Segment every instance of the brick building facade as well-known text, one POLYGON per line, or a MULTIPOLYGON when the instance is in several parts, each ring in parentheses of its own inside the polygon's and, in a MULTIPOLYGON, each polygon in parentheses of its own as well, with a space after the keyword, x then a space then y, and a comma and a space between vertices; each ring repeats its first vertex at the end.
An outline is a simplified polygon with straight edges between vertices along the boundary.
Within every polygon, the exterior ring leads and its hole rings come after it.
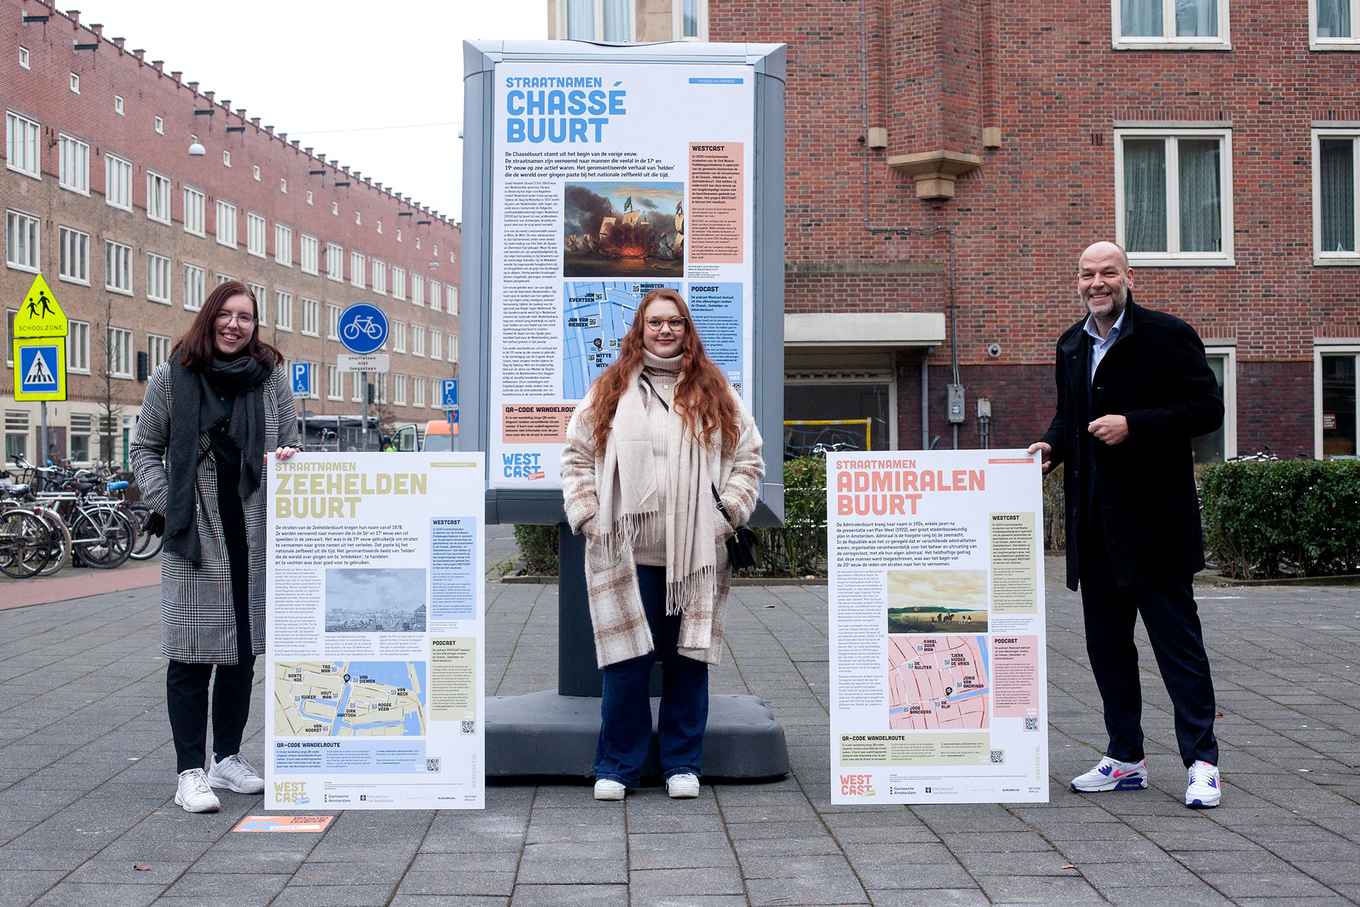
MULTIPOLYGON (((1225 429, 1196 445, 1205 460, 1268 447, 1282 456, 1356 455, 1357 363, 1360 358, 1360 277, 1356 219, 1360 201, 1360 6, 1355 0, 1094 0, 1005 4, 984 0, 675 0, 713 42, 783 42, 789 46, 786 116, 786 418, 872 420, 875 447, 953 444, 945 403, 955 363, 966 397, 958 443, 971 448, 981 441, 977 402, 990 402, 989 445, 1022 446, 1037 438, 1051 416, 1053 343, 1081 314, 1074 287, 1077 255, 1091 241, 1116 238, 1130 248, 1139 302, 1185 317, 1204 338, 1230 407, 1225 429)), ((633 41, 682 38, 666 28, 668 0, 636 0, 633 41)), ((549 0, 560 27, 579 3, 549 0)))
MULTIPOLYGON (((378 414, 386 424, 437 419, 437 380, 457 375, 459 228, 453 220, 320 153, 165 67, 71 11, 64 14, 38 0, 0 0, 0 99, 6 114, 5 167, 0 168, 0 206, 5 212, 6 266, 0 270, 0 293, 11 322, 37 271, 44 275, 73 324, 68 343, 68 402, 49 404, 53 447, 73 460, 126 459, 126 443, 144 395, 146 374, 165 358, 212 288, 228 276, 255 286, 262 310, 261 334, 290 360, 314 363, 313 396, 306 401, 309 414, 359 415, 363 389, 352 373, 336 373, 335 319, 344 307, 356 301, 376 302, 387 314, 394 331, 387 343, 393 371, 377 380, 378 414), (99 421, 110 408, 116 410, 112 450, 100 450, 99 421), (194 141, 205 153, 191 156, 194 141)), ((32 460, 37 454, 38 404, 15 404, 11 368, 0 381, 8 463, 20 452, 32 460)))

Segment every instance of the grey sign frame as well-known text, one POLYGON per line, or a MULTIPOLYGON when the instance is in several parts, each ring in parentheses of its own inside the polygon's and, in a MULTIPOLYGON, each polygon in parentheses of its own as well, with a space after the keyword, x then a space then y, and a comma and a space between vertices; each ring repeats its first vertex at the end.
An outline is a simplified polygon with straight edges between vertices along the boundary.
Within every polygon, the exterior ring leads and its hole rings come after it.
MULTIPOLYGON (((464 41, 464 136, 459 388, 461 405, 457 450, 489 450, 491 318, 491 246, 495 201, 493 196, 494 68, 500 62, 575 62, 668 65, 737 64, 750 66, 754 77, 753 274, 752 414, 765 440, 766 471, 752 525, 777 526, 784 517, 782 453, 784 368, 784 151, 786 48, 784 44, 727 44, 684 42, 632 45, 618 45, 571 41, 484 41, 464 41)), ((488 489, 486 495, 487 523, 555 524, 565 520, 560 489, 488 489)))

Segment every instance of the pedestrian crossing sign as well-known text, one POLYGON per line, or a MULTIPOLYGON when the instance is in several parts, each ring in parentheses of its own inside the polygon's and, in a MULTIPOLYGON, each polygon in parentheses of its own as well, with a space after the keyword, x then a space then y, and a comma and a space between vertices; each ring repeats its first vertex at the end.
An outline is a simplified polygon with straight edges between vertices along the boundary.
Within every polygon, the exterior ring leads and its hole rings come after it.
POLYGON ((58 303, 54 294, 40 273, 35 278, 15 317, 12 336, 16 340, 40 338, 66 338, 69 328, 68 319, 58 303))
POLYGON ((16 340, 14 344, 15 400, 22 402, 62 401, 67 400, 65 349, 65 339, 16 340))

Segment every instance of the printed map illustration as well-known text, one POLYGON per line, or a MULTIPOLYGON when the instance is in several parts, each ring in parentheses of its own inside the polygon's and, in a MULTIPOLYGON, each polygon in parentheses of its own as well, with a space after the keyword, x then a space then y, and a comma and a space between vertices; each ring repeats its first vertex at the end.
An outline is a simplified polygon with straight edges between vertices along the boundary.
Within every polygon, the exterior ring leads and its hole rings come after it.
POLYGON ((981 635, 957 636, 930 636, 890 634, 888 650, 889 722, 891 728, 901 730, 979 730, 987 728, 990 696, 987 638, 981 635))
POLYGON ((426 664, 422 662, 329 662, 280 662, 275 665, 274 692, 275 733, 279 736, 301 737, 336 736, 424 736, 426 732, 426 664))
POLYGON ((629 328, 641 299, 651 290, 659 287, 680 288, 677 282, 633 281, 571 281, 564 284, 563 398, 567 400, 580 400, 592 381, 614 361, 618 354, 620 340, 629 328))

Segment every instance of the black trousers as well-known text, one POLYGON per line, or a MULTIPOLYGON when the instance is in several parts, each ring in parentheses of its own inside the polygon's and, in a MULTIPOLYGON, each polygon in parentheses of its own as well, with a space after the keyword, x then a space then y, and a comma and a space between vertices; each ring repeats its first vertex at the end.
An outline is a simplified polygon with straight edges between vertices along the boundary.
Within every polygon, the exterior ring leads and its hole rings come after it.
POLYGON ((1133 762, 1144 758, 1144 738, 1141 726, 1141 691, 1134 634, 1136 618, 1141 614, 1161 674, 1173 704, 1178 748, 1186 767, 1198 759, 1218 765, 1219 753, 1213 727, 1217 708, 1190 575, 1178 580, 1161 577, 1140 578, 1133 586, 1117 585, 1105 541, 1097 532, 1084 536, 1080 556, 1080 583, 1088 654, 1102 699, 1109 742, 1106 754, 1117 760, 1133 762))
POLYGON ((209 710, 209 687, 212 680, 212 717, 214 753, 218 761, 239 752, 243 733, 249 714, 253 677, 254 655, 234 665, 222 665, 187 663, 170 660, 167 674, 167 703, 177 759, 177 772, 206 767, 206 741, 209 710))

